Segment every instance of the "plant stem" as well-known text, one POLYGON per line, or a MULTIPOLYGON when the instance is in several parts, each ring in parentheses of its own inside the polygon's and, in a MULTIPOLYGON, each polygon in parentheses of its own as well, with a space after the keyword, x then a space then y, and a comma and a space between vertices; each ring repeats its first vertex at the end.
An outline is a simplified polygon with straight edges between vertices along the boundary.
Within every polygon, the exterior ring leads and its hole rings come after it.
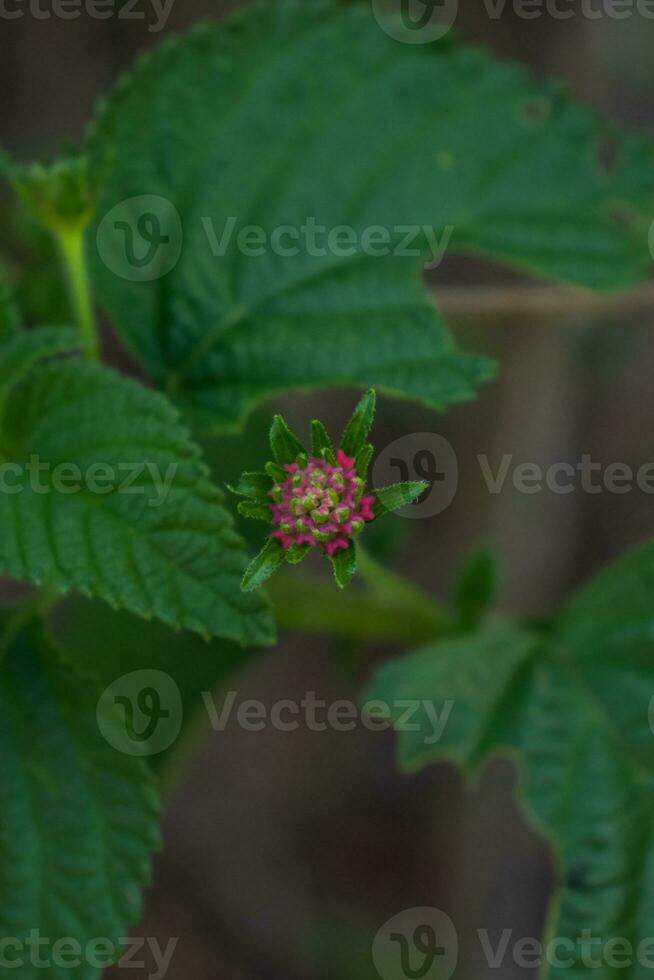
POLYGON ((83 351, 88 360, 99 361, 99 346, 86 263, 84 230, 86 225, 78 225, 58 228, 55 233, 60 247, 69 283, 70 294, 74 312, 83 338, 83 351))
POLYGON ((273 598, 279 625, 283 628, 355 639, 408 644, 419 643, 434 639, 451 628, 451 617, 433 598, 400 576, 381 567, 368 555, 359 549, 359 567, 367 588, 362 590, 354 586, 345 591, 337 591, 332 584, 321 579, 291 572, 281 572, 270 580, 267 587, 273 598))

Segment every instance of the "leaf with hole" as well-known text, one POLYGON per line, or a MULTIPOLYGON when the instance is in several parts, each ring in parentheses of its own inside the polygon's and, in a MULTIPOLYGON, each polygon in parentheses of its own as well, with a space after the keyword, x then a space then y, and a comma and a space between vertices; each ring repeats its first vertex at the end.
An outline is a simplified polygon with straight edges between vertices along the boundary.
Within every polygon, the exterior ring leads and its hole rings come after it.
POLYGON ((572 102, 559 84, 536 82, 521 66, 495 62, 485 51, 446 43, 424 46, 398 44, 381 31, 368 4, 283 0, 254 4, 219 26, 207 26, 144 57, 100 107, 87 144, 94 171, 106 174, 93 236, 93 274, 102 302, 141 363, 198 423, 212 429, 236 426, 257 401, 281 392, 336 385, 374 385, 379 391, 415 398, 435 408, 469 397, 491 373, 488 361, 459 353, 421 284, 422 265, 444 253, 468 253, 506 262, 543 277, 610 291, 644 278, 651 263, 646 234, 654 214, 654 145, 648 136, 622 131, 572 102), (137 212, 124 220, 112 248, 127 249, 180 246, 180 258, 166 274, 135 282, 129 267, 119 276, 101 259, 112 231, 104 217, 131 200, 137 212), (137 204, 144 191, 161 204, 155 243, 139 237, 137 204))

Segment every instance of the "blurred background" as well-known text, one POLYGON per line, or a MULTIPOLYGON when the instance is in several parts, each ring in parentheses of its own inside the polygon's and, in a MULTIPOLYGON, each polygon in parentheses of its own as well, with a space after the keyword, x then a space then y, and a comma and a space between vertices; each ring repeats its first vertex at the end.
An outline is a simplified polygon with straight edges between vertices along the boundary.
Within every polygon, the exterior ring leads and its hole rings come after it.
MULTIPOLYGON (((548 850, 522 819, 513 800, 516 775, 506 760, 490 764, 476 786, 466 789, 456 772, 443 765, 411 778, 395 773, 392 736, 387 733, 244 732, 233 722, 223 733, 197 730, 184 772, 170 790, 165 825, 165 850, 159 857, 143 920, 134 935, 180 940, 167 975, 170 980, 366 980, 377 976, 371 958, 372 939, 386 920, 405 909, 432 905, 453 916, 462 951, 457 977, 482 980, 489 975, 474 930, 488 928, 495 945, 506 927, 517 937, 539 936, 554 883, 548 850)), ((428 282, 451 308, 450 320, 464 348, 497 356, 500 375, 473 403, 453 408, 442 418, 407 402, 382 402, 374 435, 377 449, 415 433, 436 432, 448 439, 458 459, 458 491, 445 512, 418 520, 394 518, 372 544, 378 555, 435 595, 446 597, 465 556, 475 544, 493 545, 501 557, 504 577, 498 608, 512 613, 547 614, 600 565, 654 532, 653 499, 636 488, 626 493, 518 494, 508 479, 501 493, 488 493, 477 455, 486 454, 494 471, 507 453, 515 463, 577 463, 585 453, 604 466, 618 462, 636 468, 654 460, 653 305, 640 296, 587 307, 493 266, 448 258, 428 282)), ((0 143, 23 159, 80 140, 96 99, 141 50, 205 17, 219 18, 235 6, 200 0, 175 0, 164 31, 152 32, 152 19, 41 19, 33 14, 0 21, 0 143)), ((538 73, 562 76, 579 98, 633 125, 654 127, 654 19, 582 16, 582 3, 568 2, 571 19, 521 19, 507 6, 499 20, 490 19, 485 4, 467 5, 456 20, 460 36, 530 65, 538 73)), ((355 697, 374 663, 399 651, 392 645, 358 648, 324 638, 293 634, 272 651, 229 654, 229 689, 267 704, 311 692, 328 701, 355 697)), ((1 198, 0 255, 44 273, 38 288, 27 279, 18 286, 35 317, 64 303, 55 280, 48 282, 48 247, 35 230, 22 228, 7 199, 1 198)), ((76 602, 63 612, 60 627, 89 660, 118 658, 139 642, 126 621, 115 632, 98 607, 76 602)), ((252 418, 245 435, 205 447, 220 482, 261 464, 270 412, 267 407, 252 418)), ((301 435, 316 415, 337 433, 352 409, 354 391, 285 399, 283 407, 301 435)), ((139 666, 169 662, 172 675, 176 656, 195 656, 201 678, 204 659, 222 652, 203 648, 180 652, 180 640, 161 631, 157 651, 139 650, 139 666)), ((107 345, 114 362, 130 369, 116 341, 107 333, 107 345)), ((507 962, 501 976, 509 980, 532 973, 507 962)), ((156 970, 151 961, 131 976, 147 976, 156 970)), ((254 545, 261 531, 245 529, 254 545)))

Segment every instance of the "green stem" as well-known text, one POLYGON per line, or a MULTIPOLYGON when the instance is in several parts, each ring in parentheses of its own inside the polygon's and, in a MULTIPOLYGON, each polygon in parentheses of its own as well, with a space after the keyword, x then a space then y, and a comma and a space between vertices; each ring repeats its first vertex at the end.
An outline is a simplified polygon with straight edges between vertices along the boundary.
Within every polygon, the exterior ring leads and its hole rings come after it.
POLYGON ((99 346, 86 263, 84 225, 58 228, 55 233, 62 255, 67 274, 73 308, 83 339, 83 351, 88 360, 99 361, 99 346))
POLYGON ((337 591, 330 583, 318 578, 283 570, 266 584, 274 602, 278 621, 281 628, 363 640, 411 644, 425 642, 445 633, 452 627, 451 617, 432 597, 400 576, 381 567, 368 555, 359 549, 359 568, 367 588, 363 590, 354 585, 345 591, 337 591))

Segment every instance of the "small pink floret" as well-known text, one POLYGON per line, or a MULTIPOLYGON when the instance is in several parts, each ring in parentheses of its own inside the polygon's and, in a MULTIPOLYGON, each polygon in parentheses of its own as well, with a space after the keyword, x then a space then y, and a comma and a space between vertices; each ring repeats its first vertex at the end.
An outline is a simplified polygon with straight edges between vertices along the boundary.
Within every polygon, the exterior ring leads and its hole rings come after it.
POLYGON ((340 550, 345 550, 349 547, 349 542, 347 538, 339 536, 329 541, 325 542, 324 547, 327 554, 331 556, 340 550))
POLYGON ((270 506, 272 523, 277 527, 271 536, 280 541, 285 551, 296 545, 321 545, 329 556, 348 548, 357 523, 359 530, 363 522, 374 520, 374 496, 361 496, 360 482, 356 479, 355 460, 339 449, 336 455, 336 465, 332 466, 322 458, 310 457, 305 468, 300 468, 296 462, 283 466, 288 475, 284 480, 276 484, 270 493, 277 498, 270 506))
POLYGON ((349 469, 353 468, 355 464, 355 459, 348 457, 340 448, 336 454, 336 459, 338 466, 344 469, 349 469))

